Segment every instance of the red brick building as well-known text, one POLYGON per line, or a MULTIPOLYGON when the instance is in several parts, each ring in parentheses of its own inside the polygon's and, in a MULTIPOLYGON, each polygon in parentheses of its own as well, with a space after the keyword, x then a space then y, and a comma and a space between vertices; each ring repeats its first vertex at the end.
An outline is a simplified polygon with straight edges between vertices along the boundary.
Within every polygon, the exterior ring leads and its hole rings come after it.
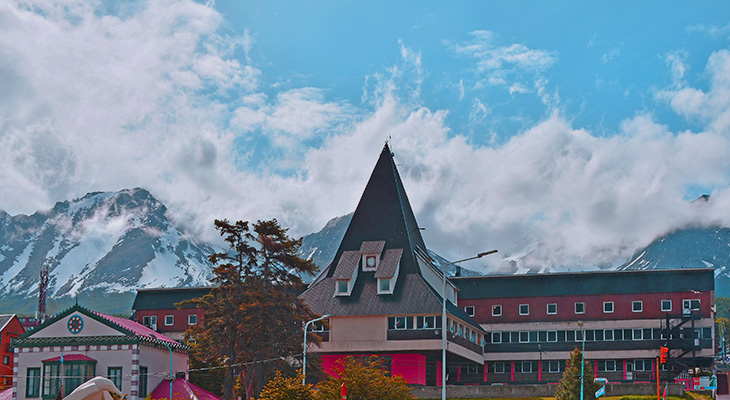
POLYGON ((11 348, 11 341, 25 332, 17 316, 13 314, 0 315, 0 391, 13 386, 13 376, 14 354, 11 348))

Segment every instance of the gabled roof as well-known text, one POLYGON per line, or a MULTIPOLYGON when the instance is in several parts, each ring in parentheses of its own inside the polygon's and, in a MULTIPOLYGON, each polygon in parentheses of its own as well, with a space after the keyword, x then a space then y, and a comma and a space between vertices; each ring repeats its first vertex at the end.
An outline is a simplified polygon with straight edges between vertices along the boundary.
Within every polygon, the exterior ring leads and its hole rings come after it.
POLYGON ((15 316, 15 314, 0 314, 0 332, 2 332, 9 323, 15 316))
POLYGON ((43 345, 47 343, 60 342, 67 342, 100 341, 112 343, 113 342, 145 342, 149 344, 162 346, 162 342, 179 351, 186 351, 188 347, 132 320, 113 316, 90 310, 77 304, 72 306, 36 327, 19 336, 13 345, 19 347, 25 347, 35 345, 43 345), (99 337, 87 336, 71 337, 49 338, 34 338, 33 335, 67 317, 74 313, 78 313, 101 323, 123 334, 116 337, 99 337))
MULTIPOLYGON (((332 262, 321 276, 317 277, 310 286, 301 296, 315 313, 337 316, 375 315, 441 314, 442 306, 440 292, 429 284, 421 274, 416 255, 417 251, 425 251, 426 247, 388 145, 386 143, 378 159, 349 225, 332 262), (348 279, 353 276, 353 268, 358 268, 362 254, 380 254, 384 251, 376 273, 360 271, 349 296, 334 296, 336 279, 348 279), (398 264, 399 270, 392 294, 378 294, 376 277, 391 277, 398 264)), ((462 310, 448 302, 448 312, 478 329, 483 329, 462 310)))
MULTIPOLYGON (((64 354, 63 357, 64 362, 75 361, 91 361, 96 362, 97 360, 82 354, 64 354)), ((45 363, 52 362, 56 362, 61 360, 61 355, 43 360, 41 361, 45 363)))

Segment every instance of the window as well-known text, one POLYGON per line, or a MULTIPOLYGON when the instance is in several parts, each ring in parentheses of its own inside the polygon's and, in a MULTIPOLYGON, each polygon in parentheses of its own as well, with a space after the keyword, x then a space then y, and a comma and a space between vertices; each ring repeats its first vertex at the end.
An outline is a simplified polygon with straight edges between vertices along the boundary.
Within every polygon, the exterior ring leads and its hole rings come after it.
POLYGON ((605 342, 606 341, 613 341, 614 339, 614 330, 612 329, 605 329, 603 333, 605 342))
POLYGON ((378 294, 391 294, 392 292, 391 283, 392 279, 390 278, 378 278, 378 294))
POLYGON ((547 314, 549 315, 553 315, 557 314, 557 304, 555 303, 551 303, 547 304, 547 314))
POLYGON ((632 304, 632 311, 635 312, 642 312, 643 310, 643 302, 641 301, 633 301, 632 304))
POLYGON ((662 300, 661 303, 661 311, 672 311, 672 304, 671 300, 662 300))
POLYGON ((466 367, 466 373, 469 374, 476 374, 478 371, 478 366, 475 364, 471 364, 466 367))
POLYGON ((641 329, 632 329, 632 336, 633 340, 643 340, 643 330, 641 329))
POLYGON ((4 355, 3 358, 3 364, 5 365, 9 365, 10 363, 10 357, 8 355, 4 355))
POLYGON ((417 316, 416 319, 416 329, 441 329, 441 317, 431 316, 417 316))
POLYGON ((557 342, 557 331, 547 331, 547 342, 557 342))
POLYGON ((413 317, 409 316, 399 316, 397 317, 388 317, 389 323, 388 329, 402 330, 409 329, 413 329, 413 317))
POLYGON ((324 332, 326 331, 325 324, 322 322, 324 321, 316 321, 312 323, 312 326, 311 331, 314 332, 324 332))
POLYGON ((174 315, 165 315, 165 326, 170 326, 174 324, 174 315))
POLYGON ((197 323, 197 315, 195 314, 191 314, 189 315, 188 316, 188 325, 196 325, 197 323))
POLYGON ((531 373, 532 371, 532 362, 528 361, 522 361, 521 364, 521 372, 524 373, 531 373))
POLYGON ((529 304, 520 304, 519 307, 519 315, 529 315, 529 304))
POLYGON ((698 299, 684 299, 683 302, 683 313, 688 313, 692 311, 699 311, 700 309, 700 300, 698 299))
POLYGON ((500 305, 493 305, 492 308, 492 316, 501 316, 502 314, 502 306, 500 305))
POLYGON ((467 314, 471 317, 474 317, 475 313, 475 307, 473 306, 466 306, 464 309, 467 314))
POLYGON ((575 314, 584 314, 585 312, 585 303, 580 302, 576 302, 575 305, 575 314))
POLYGON ((529 332, 525 331, 520 331, 519 334, 519 342, 522 343, 528 343, 529 341, 529 332))
POLYGON ((503 362, 495 362, 493 365, 493 370, 495 374, 501 374, 505 373, 505 363, 503 362))
POLYGON ((373 255, 366 255, 365 257, 364 255, 363 266, 363 271, 375 271, 377 268, 377 256, 373 255))
POLYGON ((150 329, 157 330, 157 316, 143 316, 142 321, 142 325, 143 325, 150 328, 150 329))
POLYGON ((496 343, 497 344, 502 343, 502 332, 492 332, 492 343, 496 343))
POLYGON ((603 305, 603 312, 606 313, 613 313, 614 311, 614 302, 612 301, 608 301, 610 302, 604 302, 603 305))
POLYGON ((27 368, 26 377, 26 398, 35 398, 40 397, 40 372, 41 374, 40 368, 27 368))
POLYGON ((556 373, 560 372, 560 361, 549 361, 548 364, 548 372, 552 373, 556 373))
POLYGON ((122 386, 122 367, 108 367, 107 370, 107 378, 113 382, 117 388, 121 390, 122 386))
POLYGON ((95 360, 67 361, 63 363, 63 374, 61 368, 60 357, 58 361, 49 361, 43 363, 42 396, 46 398, 55 398, 59 390, 61 375, 64 377, 63 386, 65 393, 69 393, 75 389, 84 382, 95 376, 95 360))
POLYGON ((349 280, 337 280, 337 289, 336 294, 347 294, 349 290, 349 280))
POLYGON ((140 366, 139 369, 139 387, 138 394, 137 398, 141 399, 147 397, 148 387, 148 367, 140 366))

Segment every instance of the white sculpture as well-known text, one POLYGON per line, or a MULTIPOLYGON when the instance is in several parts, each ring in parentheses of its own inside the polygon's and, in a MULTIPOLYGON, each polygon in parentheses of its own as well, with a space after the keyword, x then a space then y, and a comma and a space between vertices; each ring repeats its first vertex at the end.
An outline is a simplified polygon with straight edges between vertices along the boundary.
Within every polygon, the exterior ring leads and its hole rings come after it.
POLYGON ((118 399, 122 398, 122 394, 112 381, 103 377, 95 377, 77 387, 77 388, 64 398, 64 400, 114 400, 114 397, 110 394, 112 393, 116 394, 118 399))

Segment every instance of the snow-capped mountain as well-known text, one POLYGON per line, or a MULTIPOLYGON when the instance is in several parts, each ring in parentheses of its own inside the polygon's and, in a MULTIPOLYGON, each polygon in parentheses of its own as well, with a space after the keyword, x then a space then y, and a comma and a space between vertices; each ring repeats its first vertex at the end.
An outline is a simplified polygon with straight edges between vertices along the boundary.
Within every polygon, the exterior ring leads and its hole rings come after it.
POLYGON ((711 267, 715 268, 715 297, 730 297, 730 227, 708 227, 706 228, 687 228, 674 231, 655 240, 646 247, 636 252, 627 263, 619 267, 620 270, 633 269, 645 270, 650 269, 685 268, 711 267))
POLYGON ((72 201, 59 202, 50 210, 37 212, 30 216, 22 215, 11 216, 0 210, 0 309, 16 312, 30 312, 37 307, 39 277, 42 266, 49 270, 48 296, 60 301, 77 297, 93 296, 93 300, 105 305, 99 311, 129 310, 135 290, 141 288, 207 285, 212 275, 211 267, 207 260, 208 255, 219 250, 191 239, 169 221, 166 214, 167 208, 146 190, 140 188, 115 192, 96 192, 72 201), (129 304, 120 305, 110 299, 115 294, 124 294, 129 304), (16 308, 23 303, 22 311, 16 308))

